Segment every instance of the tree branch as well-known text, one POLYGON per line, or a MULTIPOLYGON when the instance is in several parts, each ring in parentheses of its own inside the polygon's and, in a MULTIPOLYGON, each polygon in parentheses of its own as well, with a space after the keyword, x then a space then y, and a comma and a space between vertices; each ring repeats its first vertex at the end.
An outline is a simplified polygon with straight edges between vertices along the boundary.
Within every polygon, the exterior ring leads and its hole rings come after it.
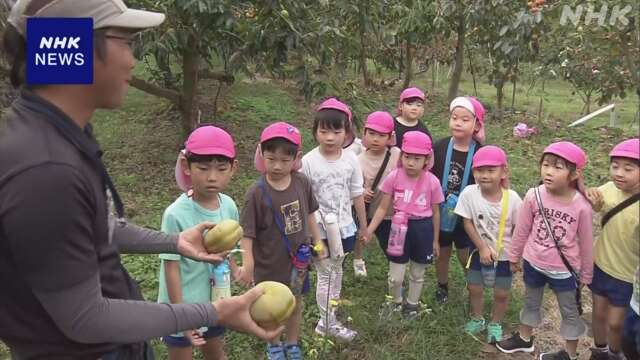
POLYGON ((164 88, 136 77, 133 77, 130 82, 130 85, 140 90, 153 95, 170 100, 173 104, 179 105, 181 96, 178 92, 164 88))

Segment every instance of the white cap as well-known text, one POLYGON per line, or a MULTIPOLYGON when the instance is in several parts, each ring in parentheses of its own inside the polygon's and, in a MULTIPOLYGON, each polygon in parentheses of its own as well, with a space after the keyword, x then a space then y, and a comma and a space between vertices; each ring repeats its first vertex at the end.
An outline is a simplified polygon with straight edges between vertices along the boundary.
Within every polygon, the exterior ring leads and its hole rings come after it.
POLYGON ((8 21, 17 29, 19 33, 25 36, 26 32, 26 18, 31 17, 43 18, 46 17, 78 17, 93 18, 94 29, 113 27, 140 30, 160 25, 165 20, 165 14, 141 10, 129 9, 122 0, 53 0, 41 8, 34 14, 29 16, 24 13, 29 4, 33 0, 18 0, 9 14, 8 21))

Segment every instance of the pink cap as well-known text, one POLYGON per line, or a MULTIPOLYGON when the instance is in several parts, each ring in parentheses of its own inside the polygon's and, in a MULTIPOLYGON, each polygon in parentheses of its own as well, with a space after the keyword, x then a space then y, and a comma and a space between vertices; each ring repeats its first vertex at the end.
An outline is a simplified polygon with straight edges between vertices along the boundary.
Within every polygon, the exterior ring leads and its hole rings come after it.
POLYGON ((213 126, 203 126, 192 131, 185 144, 185 150, 180 152, 176 162, 175 173, 176 183, 181 190, 186 192, 192 185, 190 177, 184 174, 182 166, 182 159, 186 158, 186 154, 189 153, 200 155, 219 155, 231 158, 235 158, 236 154, 234 143, 232 138, 227 132, 220 128, 213 126))
POLYGON ((413 98, 418 98, 423 101, 425 100, 425 95, 419 88, 415 87, 411 87, 403 90, 400 95, 400 99, 399 102, 401 103, 408 99, 413 98))
POLYGON ((302 142, 301 135, 297 128, 285 122, 277 122, 268 126, 263 130, 260 138, 260 142, 262 143, 268 140, 276 138, 283 138, 300 147, 302 142))
MULTIPOLYGON (((389 141, 387 142, 387 146, 395 146, 396 142, 394 132, 394 122, 392 116, 387 112, 381 111, 377 111, 370 114, 367 118, 364 128, 367 129, 371 129, 380 133, 386 134, 390 134, 389 141)), ((365 148, 368 148, 368 144, 365 136, 363 136, 363 144, 365 148)))
POLYGON ((587 162, 587 156, 583 150, 580 147, 573 143, 568 141, 561 141, 550 144, 546 147, 543 152, 545 154, 547 153, 556 155, 576 165, 576 169, 580 169, 584 168, 587 162))
POLYGON ((450 113, 457 107, 461 107, 471 112, 475 117, 479 125, 479 129, 474 133, 473 138, 481 144, 484 144, 485 142, 484 119, 486 111, 483 105, 474 97, 469 96, 465 97, 458 97, 453 100, 450 105, 450 113))
POLYGON ((500 147, 492 145, 488 145, 480 148, 475 154, 473 158, 472 168, 475 168, 485 166, 507 166, 507 155, 500 147))
POLYGON ((640 160, 640 138, 633 138, 621 142, 614 147, 609 154, 610 157, 622 157, 629 158, 637 160, 640 160))
MULTIPOLYGON (((268 140, 276 138, 283 138, 298 146, 298 150, 302 148, 302 141, 300 132, 297 128, 285 122, 276 122, 266 127, 263 131, 260 138, 260 143, 262 143, 268 140)), ((257 171, 263 174, 266 173, 262 151, 258 143, 254 157, 254 164, 257 171)), ((294 162, 293 171, 298 171, 301 167, 301 163, 299 159, 294 162)))
POLYGON ((332 109, 340 111, 346 114, 350 123, 352 120, 352 113, 349 107, 344 103, 332 97, 332 98, 327 99, 320 104, 316 109, 316 111, 327 109, 332 109))
POLYGON ((409 131, 404 134, 403 139, 401 150, 406 153, 410 154, 423 155, 428 155, 432 153, 432 143, 430 137, 424 133, 419 131, 409 131))
MULTIPOLYGON (((352 113, 349 107, 344 103, 332 97, 332 98, 327 99, 320 104, 315 110, 318 111, 327 109, 331 109, 340 111, 346 114, 348 121, 351 127, 352 117, 352 113)), ((352 131, 346 134, 345 140, 342 147, 345 148, 351 145, 355 141, 355 136, 352 131)))

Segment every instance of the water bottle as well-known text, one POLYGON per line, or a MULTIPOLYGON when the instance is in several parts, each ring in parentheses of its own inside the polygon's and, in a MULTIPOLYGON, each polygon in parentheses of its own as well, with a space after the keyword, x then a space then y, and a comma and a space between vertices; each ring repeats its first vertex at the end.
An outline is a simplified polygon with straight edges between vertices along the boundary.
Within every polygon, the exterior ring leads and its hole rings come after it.
POLYGON ((496 262, 492 262, 490 265, 486 265, 481 263, 481 271, 483 282, 485 288, 493 288, 495 284, 496 274, 496 266, 497 266, 496 262))
POLYGON ((212 286, 212 301, 216 301, 220 299, 227 298, 231 297, 231 288, 230 269, 229 264, 226 260, 218 265, 210 265, 210 275, 212 286))
POLYGON ((304 282, 307 276, 309 264, 311 260, 311 249, 309 245, 305 244, 301 244, 292 260, 293 265, 291 271, 290 288, 292 292, 295 296, 302 294, 304 286, 304 282))
POLYGON ((388 244, 387 249, 387 254, 391 256, 402 256, 404 252, 404 246, 406 238, 408 227, 408 219, 407 214, 401 211, 398 211, 393 215, 391 225, 388 244))
POLYGON ((324 224, 331 257, 333 259, 338 259, 344 257, 344 252, 342 244, 342 239, 338 222, 338 219, 336 215, 332 213, 330 213, 324 216, 324 224))

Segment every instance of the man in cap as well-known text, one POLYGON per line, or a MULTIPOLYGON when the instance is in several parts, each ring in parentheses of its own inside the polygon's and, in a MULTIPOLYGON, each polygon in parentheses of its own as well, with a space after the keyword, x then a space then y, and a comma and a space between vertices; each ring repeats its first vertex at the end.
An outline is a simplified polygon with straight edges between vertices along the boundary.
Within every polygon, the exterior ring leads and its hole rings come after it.
POLYGON ((138 287, 121 264, 119 253, 177 253, 200 261, 219 262, 225 254, 206 254, 201 233, 214 224, 202 224, 178 234, 168 235, 138 227, 125 221, 122 202, 102 162, 100 149, 92 134, 90 121, 96 109, 115 109, 123 103, 134 66, 131 44, 135 32, 162 24, 165 14, 130 9, 120 0, 19 0, 12 9, 2 44, 11 67, 10 78, 13 85, 20 88, 20 94, 6 114, 6 123, 0 139, 0 339, 8 345, 14 359, 150 359, 154 356, 146 340, 194 328, 221 325, 268 339, 276 337, 281 329, 268 331, 259 327, 249 316, 249 307, 262 293, 257 288, 241 296, 206 304, 160 304, 144 302, 138 287), (93 19, 93 83, 85 85, 25 85, 27 18, 86 17, 93 19))

